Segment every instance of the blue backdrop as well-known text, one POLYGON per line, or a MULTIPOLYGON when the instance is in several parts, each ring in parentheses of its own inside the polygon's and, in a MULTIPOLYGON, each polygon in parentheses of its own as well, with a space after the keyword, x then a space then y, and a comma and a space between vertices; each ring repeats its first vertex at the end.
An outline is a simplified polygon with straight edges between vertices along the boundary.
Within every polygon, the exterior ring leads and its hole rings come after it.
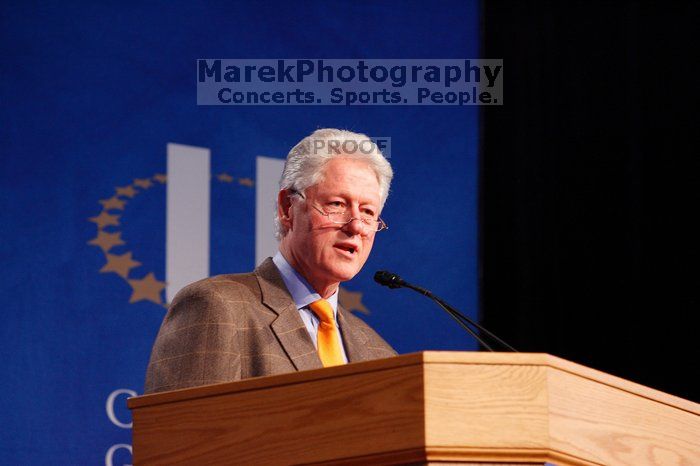
POLYGON ((346 288, 362 293, 362 304, 372 312, 364 317, 401 353, 432 349, 467 350, 477 347, 449 317, 426 300, 405 290, 390 291, 371 282, 375 270, 386 268, 427 287, 474 317, 477 313, 477 178, 478 116, 477 107, 329 107, 197 107, 196 102, 196 58, 478 58, 478 3, 461 1, 401 2, 248 2, 168 2, 139 5, 13 1, 0 6, 0 150, 0 193, 3 325, 0 351, 5 365, 0 406, 3 417, 0 457, 5 464, 69 464, 130 463, 130 417, 124 402, 130 392, 140 393, 151 346, 165 311, 160 284, 165 278, 165 199, 166 143, 171 142, 211 148, 213 174, 228 173, 230 181, 212 178, 211 274, 252 270, 254 262, 255 156, 283 157, 297 141, 319 127, 336 127, 392 138, 392 164, 397 175, 383 215, 391 229, 380 233, 366 267, 346 288))

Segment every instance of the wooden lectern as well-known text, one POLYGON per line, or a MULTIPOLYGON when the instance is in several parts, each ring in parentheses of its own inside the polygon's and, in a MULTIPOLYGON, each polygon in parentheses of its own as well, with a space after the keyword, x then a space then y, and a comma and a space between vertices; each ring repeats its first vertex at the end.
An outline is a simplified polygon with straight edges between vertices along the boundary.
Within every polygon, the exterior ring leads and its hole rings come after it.
POLYGON ((374 465, 379 464, 553 464, 562 465, 700 465, 700 405, 546 354, 423 352, 393 358, 130 398, 128 404, 133 413, 133 448, 135 465, 292 464, 374 465))

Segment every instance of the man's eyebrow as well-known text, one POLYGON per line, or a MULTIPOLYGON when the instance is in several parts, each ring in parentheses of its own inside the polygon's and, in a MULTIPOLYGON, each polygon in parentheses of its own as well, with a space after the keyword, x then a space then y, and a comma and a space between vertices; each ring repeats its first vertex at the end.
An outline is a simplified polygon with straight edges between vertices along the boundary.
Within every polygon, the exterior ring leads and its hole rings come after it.
POLYGON ((372 200, 365 198, 360 197, 356 199, 352 196, 347 193, 341 192, 334 193, 330 193, 325 195, 318 196, 323 200, 327 200, 335 197, 340 198, 347 200, 349 199, 356 200, 359 204, 364 205, 378 205, 379 201, 372 200))

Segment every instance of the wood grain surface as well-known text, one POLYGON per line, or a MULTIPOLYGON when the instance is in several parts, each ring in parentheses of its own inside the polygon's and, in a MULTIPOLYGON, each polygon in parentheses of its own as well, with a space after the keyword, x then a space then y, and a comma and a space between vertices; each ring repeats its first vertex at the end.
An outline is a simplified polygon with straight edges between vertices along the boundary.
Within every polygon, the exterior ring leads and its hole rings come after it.
POLYGON ((422 385, 421 366, 415 365, 404 368, 320 379, 302 384, 288 384, 144 407, 134 411, 134 460, 136 464, 282 464, 323 462, 345 457, 369 456, 387 451, 416 448, 424 444, 422 385))
POLYGON ((144 396, 128 400, 133 413, 134 465, 221 464, 337 464, 473 464, 644 465, 700 465, 700 405, 558 358, 542 354, 424 352, 387 359, 144 396))

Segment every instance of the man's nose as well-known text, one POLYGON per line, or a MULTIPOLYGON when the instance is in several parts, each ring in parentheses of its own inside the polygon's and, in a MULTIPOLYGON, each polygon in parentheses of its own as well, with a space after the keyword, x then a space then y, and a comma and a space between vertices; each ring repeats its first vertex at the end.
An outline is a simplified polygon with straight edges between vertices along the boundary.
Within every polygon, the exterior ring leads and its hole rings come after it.
POLYGON ((348 223, 344 225, 343 230, 348 234, 353 236, 356 235, 367 235, 367 230, 363 222, 359 218, 353 217, 348 223))
POLYGON ((366 225, 361 221, 360 217, 361 213, 359 207, 354 204, 350 210, 352 218, 346 225, 348 233, 350 233, 353 235, 366 234, 366 225))

